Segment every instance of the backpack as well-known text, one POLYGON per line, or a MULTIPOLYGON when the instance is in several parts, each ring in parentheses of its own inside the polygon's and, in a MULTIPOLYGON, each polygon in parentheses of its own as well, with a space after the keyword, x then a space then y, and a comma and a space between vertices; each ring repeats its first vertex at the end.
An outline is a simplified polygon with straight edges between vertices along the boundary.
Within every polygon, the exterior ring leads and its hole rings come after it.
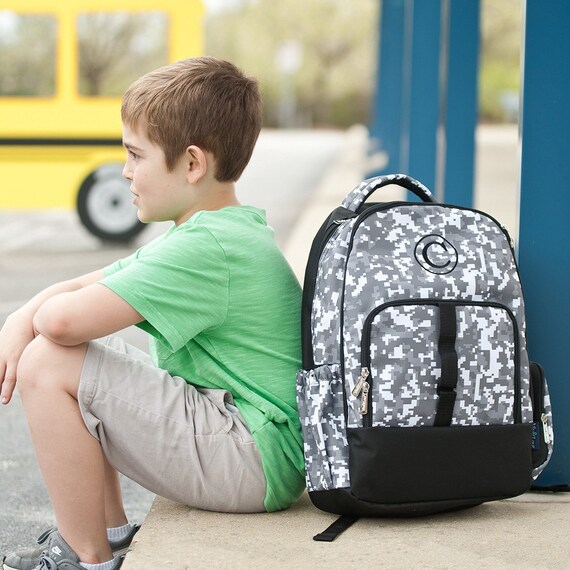
POLYGON ((463 508, 524 493, 548 462, 554 444, 549 392, 542 367, 528 361, 523 295, 512 244, 507 231, 494 218, 477 210, 435 202, 429 190, 418 181, 400 173, 368 179, 355 187, 322 225, 313 242, 306 269, 302 309, 303 369, 297 373, 297 401, 302 427, 308 495, 314 505, 324 511, 343 516, 314 540, 332 540, 360 516, 417 516, 463 508), (423 200, 365 204, 365 200, 376 190, 390 184, 400 185, 423 200))

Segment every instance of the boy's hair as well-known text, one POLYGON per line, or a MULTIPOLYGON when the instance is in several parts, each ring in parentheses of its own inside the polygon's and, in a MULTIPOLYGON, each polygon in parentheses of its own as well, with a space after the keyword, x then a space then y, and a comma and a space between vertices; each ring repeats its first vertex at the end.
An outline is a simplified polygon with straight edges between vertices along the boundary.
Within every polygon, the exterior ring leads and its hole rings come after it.
POLYGON ((144 128, 148 139, 159 146, 165 154, 166 166, 170 171, 188 146, 195 145, 213 154, 216 160, 215 178, 220 182, 235 181, 239 178, 249 161, 261 128, 261 99, 256 79, 246 76, 232 63, 213 57, 205 56, 182 60, 155 70, 136 80, 127 90, 123 98, 121 116, 124 123, 134 128, 144 128))

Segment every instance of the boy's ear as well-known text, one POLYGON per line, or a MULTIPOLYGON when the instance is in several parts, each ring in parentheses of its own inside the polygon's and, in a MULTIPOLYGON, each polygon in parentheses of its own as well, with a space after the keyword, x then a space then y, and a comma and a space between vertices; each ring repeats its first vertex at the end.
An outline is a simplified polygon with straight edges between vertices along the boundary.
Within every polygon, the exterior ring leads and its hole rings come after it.
POLYGON ((189 183, 194 184, 198 183, 205 175, 208 169, 208 159, 206 154, 199 146, 192 145, 187 148, 185 153, 187 168, 187 179, 189 183))

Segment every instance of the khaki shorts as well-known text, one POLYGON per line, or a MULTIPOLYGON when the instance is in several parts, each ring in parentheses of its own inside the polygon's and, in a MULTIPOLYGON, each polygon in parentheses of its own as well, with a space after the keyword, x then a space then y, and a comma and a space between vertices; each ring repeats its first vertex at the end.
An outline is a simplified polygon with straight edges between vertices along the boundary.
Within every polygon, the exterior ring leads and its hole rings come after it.
POLYGON ((110 464, 120 472, 156 494, 196 508, 226 512, 263 512, 266 483, 258 449, 242 417, 232 405, 231 395, 225 390, 197 389, 186 381, 154 366, 147 354, 127 344, 119 337, 111 337, 89 343, 80 381, 78 399, 83 418, 91 434, 98 439, 110 464))

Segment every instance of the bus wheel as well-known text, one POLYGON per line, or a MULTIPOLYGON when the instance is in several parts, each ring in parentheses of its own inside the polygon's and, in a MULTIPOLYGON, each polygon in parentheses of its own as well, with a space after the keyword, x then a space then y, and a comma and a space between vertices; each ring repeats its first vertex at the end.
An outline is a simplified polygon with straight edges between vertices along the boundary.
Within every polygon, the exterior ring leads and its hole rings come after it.
POLYGON ((138 220, 136 207, 131 203, 132 195, 129 191, 129 182, 122 178, 122 164, 108 164, 98 168, 87 176, 80 187, 77 198, 77 210, 81 221, 88 231, 105 242, 126 243, 140 233, 146 227, 138 220))

